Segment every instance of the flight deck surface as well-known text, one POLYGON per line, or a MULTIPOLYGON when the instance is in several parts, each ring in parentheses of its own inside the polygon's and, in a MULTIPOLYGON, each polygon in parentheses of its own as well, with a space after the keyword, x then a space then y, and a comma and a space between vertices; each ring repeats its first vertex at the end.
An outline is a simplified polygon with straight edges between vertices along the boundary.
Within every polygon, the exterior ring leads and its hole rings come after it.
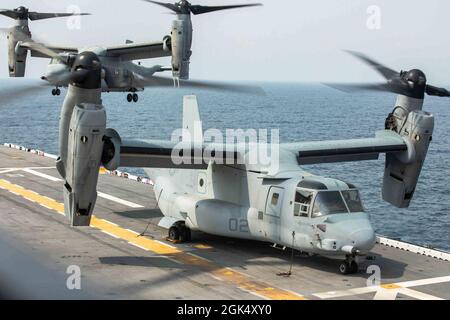
POLYGON ((114 299, 234 299, 238 300, 257 299, 450 299, 450 262, 378 243, 371 252, 375 259, 362 262, 358 274, 344 276, 338 273, 338 261, 319 257, 311 257, 295 253, 293 262, 292 275, 287 278, 278 274, 288 271, 291 261, 291 251, 272 248, 269 243, 224 238, 195 232, 190 243, 173 244, 165 240, 168 231, 156 226, 162 215, 158 208, 151 185, 108 174, 100 174, 98 186, 99 194, 90 227, 71 228, 63 212, 62 182, 56 170, 54 159, 40 155, 2 146, 0 152, 0 233, 8 242, 32 252, 43 265, 64 274, 69 266, 79 266, 82 278, 82 289, 96 297, 114 299), (379 265, 381 272, 381 286, 367 286, 367 279, 372 275, 366 272, 370 265, 379 265))

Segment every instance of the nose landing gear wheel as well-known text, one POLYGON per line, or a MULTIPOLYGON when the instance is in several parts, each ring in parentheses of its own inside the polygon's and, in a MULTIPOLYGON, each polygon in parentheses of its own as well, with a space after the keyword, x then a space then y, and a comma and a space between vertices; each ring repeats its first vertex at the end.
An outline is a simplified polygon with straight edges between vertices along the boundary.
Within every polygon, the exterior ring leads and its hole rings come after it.
POLYGON ((353 260, 350 264, 350 270, 351 268, 350 272, 353 274, 357 273, 359 268, 358 269, 358 264, 354 261, 353 260))
POLYGON ((339 267, 339 270, 341 274, 346 275, 350 273, 350 268, 351 270, 350 264, 346 261, 345 261, 341 263, 339 267))
POLYGON ((52 89, 52 90, 51 92, 54 97, 56 94, 56 89, 52 89))
POLYGON ((58 97, 61 93, 60 89, 58 87, 55 91, 55 92, 58 97))
POLYGON ((132 98, 135 103, 138 102, 139 97, 138 96, 135 92, 132 96, 132 98))
POLYGON ((350 262, 346 261, 344 261, 340 264, 339 269, 340 273, 344 275, 350 274, 354 274, 358 272, 358 265, 355 260, 350 262))
POLYGON ((127 100, 128 102, 132 102, 133 100, 133 96, 130 92, 127 96, 127 100))

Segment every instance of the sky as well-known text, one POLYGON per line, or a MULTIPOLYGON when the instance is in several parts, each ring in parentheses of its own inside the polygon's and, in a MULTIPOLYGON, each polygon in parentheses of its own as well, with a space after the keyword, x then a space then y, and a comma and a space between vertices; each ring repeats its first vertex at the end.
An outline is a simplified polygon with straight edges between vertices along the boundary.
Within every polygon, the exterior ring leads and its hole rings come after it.
MULTIPOLYGON (((375 72, 343 51, 347 49, 363 52, 396 70, 422 69, 434 85, 450 85, 450 18, 450 0, 317 0, 313 1, 293 0, 260 0, 265 6, 236 10, 223 11, 193 17, 194 32, 191 63, 191 77, 196 79, 307 82, 340 81, 349 82, 382 80, 375 72)), ((93 15, 81 18, 79 29, 69 28, 67 18, 30 22, 32 34, 47 43, 80 47, 95 45, 121 45, 128 39, 138 42, 157 41, 170 32, 171 22, 175 16, 169 14, 167 9, 138 0, 117 1, 105 0, 23 0, 19 1, 2 0, 0 5, 4 10, 24 5, 32 11, 50 12, 65 12, 74 5, 93 15)), ((48 59, 29 58, 27 66, 27 77, 36 78, 44 73, 48 59)), ((7 77, 7 44, 4 36, 0 41, 0 77, 7 77)), ((200 0, 192 4, 214 5, 248 3, 253 0, 200 0)), ((170 65, 170 58, 142 61, 148 66, 155 64, 170 65)), ((13 21, 0 15, 0 27, 9 27, 13 21)))

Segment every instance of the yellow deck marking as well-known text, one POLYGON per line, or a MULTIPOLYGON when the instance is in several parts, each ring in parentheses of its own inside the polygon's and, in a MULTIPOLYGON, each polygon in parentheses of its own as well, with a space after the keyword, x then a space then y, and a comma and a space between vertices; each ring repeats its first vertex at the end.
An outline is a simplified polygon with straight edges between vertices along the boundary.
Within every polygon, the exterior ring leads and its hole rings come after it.
POLYGON ((28 200, 36 202, 43 206, 50 208, 56 211, 61 214, 64 214, 64 205, 54 200, 40 195, 32 191, 27 190, 20 186, 11 183, 5 180, 0 179, 0 187, 5 189, 15 194, 23 197, 28 200))
POLYGON ((402 287, 396 284, 385 284, 381 285, 382 288, 387 289, 397 289, 402 288, 402 287))
POLYGON ((212 249, 214 248, 210 246, 205 244, 197 244, 193 246, 195 247, 195 248, 204 250, 207 249, 212 249))
MULTIPOLYGON (((246 275, 229 268, 221 266, 211 261, 189 252, 185 252, 178 248, 164 243, 157 240, 153 240, 145 237, 139 236, 134 231, 123 228, 112 222, 92 216, 90 226, 98 229, 112 236, 126 241, 138 247, 160 255, 164 255, 177 262, 197 267, 204 271, 208 272, 214 277, 232 284, 256 295, 267 299, 284 300, 306 300, 303 296, 290 291, 272 287, 263 282, 251 279, 246 275)), ((64 205, 54 200, 36 193, 4 180, 0 179, 0 188, 5 189, 22 197, 38 203, 59 213, 64 214, 64 205)))

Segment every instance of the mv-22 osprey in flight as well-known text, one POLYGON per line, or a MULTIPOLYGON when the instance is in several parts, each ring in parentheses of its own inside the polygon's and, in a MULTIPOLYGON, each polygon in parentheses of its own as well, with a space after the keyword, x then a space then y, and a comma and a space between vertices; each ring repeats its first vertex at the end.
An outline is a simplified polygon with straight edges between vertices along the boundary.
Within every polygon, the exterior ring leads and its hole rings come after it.
POLYGON ((154 191, 160 209, 164 216, 158 225, 167 229, 172 240, 189 241, 192 229, 215 235, 271 242, 305 252, 342 260, 338 270, 343 274, 358 272, 358 259, 371 252, 376 240, 375 234, 361 201, 358 189, 351 183, 314 175, 302 169, 302 165, 336 162, 373 160, 386 153, 386 160, 382 191, 382 199, 399 208, 407 208, 412 200, 433 133, 435 116, 422 110, 425 94, 450 97, 448 91, 427 84, 425 74, 419 70, 398 73, 360 54, 356 55, 377 69, 389 81, 385 84, 363 87, 366 89, 387 90, 398 94, 394 110, 387 117, 384 130, 379 131, 371 138, 346 140, 267 144, 215 143, 203 140, 197 102, 194 96, 184 97, 183 134, 181 140, 173 141, 143 140, 123 140, 116 130, 107 128, 106 112, 101 100, 102 67, 99 56, 92 52, 83 52, 77 56, 71 69, 71 79, 61 113, 59 143, 59 156, 56 166, 65 183, 63 188, 65 212, 72 226, 89 226, 97 195, 96 188, 100 166, 112 171, 120 167, 143 167, 154 182, 154 191), (269 148, 270 163, 255 162, 251 153, 260 148, 269 148))
MULTIPOLYGON (((40 43, 32 40, 27 20, 46 19, 56 17, 69 16, 73 14, 29 12, 27 8, 21 7, 14 10, 0 10, 0 14, 15 19, 16 25, 4 31, 8 34, 9 44, 9 71, 11 77, 24 77, 27 54, 29 50, 32 57, 51 58, 46 74, 41 78, 54 87, 52 95, 61 95, 60 87, 67 87, 70 81, 70 68, 78 53, 86 51, 93 52, 99 57, 102 67, 102 92, 127 92, 127 102, 138 102, 138 96, 136 92, 141 91, 146 87, 168 87, 179 86, 199 88, 238 91, 240 86, 227 85, 219 82, 185 81, 189 79, 189 67, 191 55, 192 37, 193 30, 191 19, 191 13, 195 15, 207 13, 215 11, 262 5, 260 4, 252 4, 221 6, 210 6, 192 5, 184 0, 171 4, 148 1, 165 7, 175 12, 177 18, 173 21, 170 35, 164 36, 161 42, 135 43, 128 40, 126 44, 117 46, 107 47, 98 46, 87 48, 78 48, 67 46, 54 46, 40 43), (146 67, 132 61, 171 56, 171 67, 165 67, 158 65, 146 67), (172 71, 172 79, 155 76, 156 72, 172 71)), ((256 93, 261 90, 249 86, 242 88, 242 91, 252 91, 256 93)))

